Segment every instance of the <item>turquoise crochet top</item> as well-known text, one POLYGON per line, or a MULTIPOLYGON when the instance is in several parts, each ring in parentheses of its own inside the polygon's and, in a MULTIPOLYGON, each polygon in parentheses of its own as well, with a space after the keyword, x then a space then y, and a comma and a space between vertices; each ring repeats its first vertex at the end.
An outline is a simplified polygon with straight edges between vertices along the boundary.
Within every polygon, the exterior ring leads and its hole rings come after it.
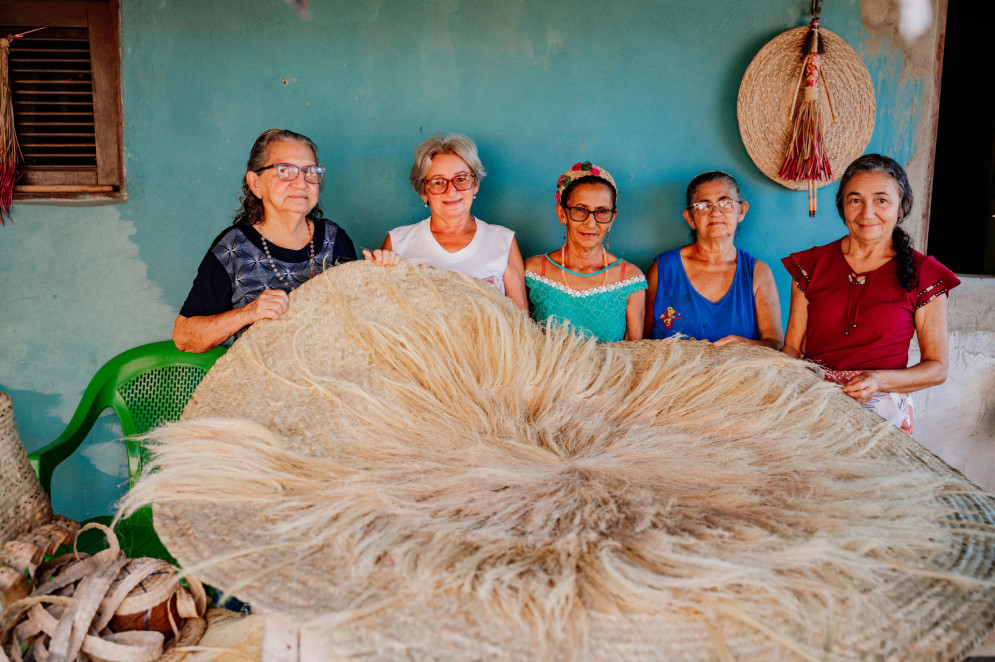
MULTIPOLYGON (((532 319, 544 324, 554 324, 567 322, 573 331, 582 335, 595 338, 599 342, 624 340, 626 331, 626 309, 629 295, 636 291, 648 289, 647 283, 643 275, 583 291, 574 290, 541 275, 526 270, 525 277, 532 319)), ((579 277, 589 277, 599 274, 615 265, 618 261, 592 274, 578 274, 569 270, 564 271, 579 277)))

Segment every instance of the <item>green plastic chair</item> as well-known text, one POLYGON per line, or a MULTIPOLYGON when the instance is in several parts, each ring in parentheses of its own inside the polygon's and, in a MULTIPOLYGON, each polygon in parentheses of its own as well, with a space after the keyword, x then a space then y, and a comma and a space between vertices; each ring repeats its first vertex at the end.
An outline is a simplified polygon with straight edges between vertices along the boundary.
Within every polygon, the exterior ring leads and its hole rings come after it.
MULTIPOLYGON (((202 354, 187 353, 177 349, 171 340, 139 346, 117 355, 100 368, 88 385, 72 418, 64 431, 51 443, 29 455, 29 460, 46 492, 51 496, 51 481, 55 467, 77 450, 105 409, 112 408, 120 419, 128 461, 129 489, 140 476, 145 454, 142 444, 133 439, 164 423, 178 420, 186 404, 205 374, 227 348, 219 347, 202 354)), ((149 556, 175 562, 155 535, 150 508, 145 508, 119 524, 117 532, 122 548, 129 557, 149 556)), ((105 545, 98 531, 89 531, 95 534, 90 540, 80 539, 79 548, 92 553, 105 545)), ((87 520, 108 524, 112 518, 108 515, 87 520)))

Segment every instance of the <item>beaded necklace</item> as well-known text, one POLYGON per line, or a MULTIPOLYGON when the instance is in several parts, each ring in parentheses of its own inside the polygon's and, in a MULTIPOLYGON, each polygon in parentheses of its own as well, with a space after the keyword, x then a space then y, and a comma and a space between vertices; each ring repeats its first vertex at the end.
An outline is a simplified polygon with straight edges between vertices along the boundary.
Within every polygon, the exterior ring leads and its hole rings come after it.
MULTIPOLYGON (((561 276, 564 286, 570 289, 574 289, 569 286, 566 279, 565 244, 561 248, 561 276)), ((603 277, 601 286, 605 286, 607 279, 607 254, 603 247, 602 253, 603 263, 603 277)), ((586 278, 587 276, 579 274, 582 277, 586 278)))
MULTIPOLYGON (((279 272, 271 255, 266 238, 260 233, 263 247, 272 271, 285 286, 293 290, 293 287, 284 278, 279 272)), ((309 246, 310 279, 315 276, 315 255, 313 237, 313 230, 310 220, 306 218, 306 225, 308 230, 309 246)))

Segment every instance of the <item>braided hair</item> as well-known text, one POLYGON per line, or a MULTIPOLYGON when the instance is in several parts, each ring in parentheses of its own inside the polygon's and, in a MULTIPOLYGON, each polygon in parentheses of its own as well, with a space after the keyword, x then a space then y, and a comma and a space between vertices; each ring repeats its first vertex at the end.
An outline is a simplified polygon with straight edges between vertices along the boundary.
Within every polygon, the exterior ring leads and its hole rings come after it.
MULTIPOLYGON (((251 171, 255 171, 266 166, 270 145, 277 142, 295 142, 303 144, 310 148, 318 164, 318 151, 314 142, 305 136, 289 130, 272 128, 262 133, 253 144, 246 166, 245 174, 251 171)), ((240 197, 240 207, 234 217, 233 224, 243 223, 249 225, 255 225, 263 221, 264 211, 262 201, 251 190, 243 173, 240 197)), ((317 203, 314 208, 306 214, 308 218, 315 222, 323 217, 323 211, 317 203)))
POLYGON ((897 224, 892 233, 892 244, 896 253, 897 275, 899 285, 908 292, 913 291, 917 278, 912 240, 910 236, 900 225, 910 215, 913 204, 913 193, 906 172, 898 162, 888 157, 877 154, 867 154, 858 158, 850 164, 839 181, 839 185, 836 194, 836 205, 841 218, 845 219, 844 210, 844 191, 849 180, 856 174, 862 172, 881 172, 893 178, 901 193, 900 212, 897 224))

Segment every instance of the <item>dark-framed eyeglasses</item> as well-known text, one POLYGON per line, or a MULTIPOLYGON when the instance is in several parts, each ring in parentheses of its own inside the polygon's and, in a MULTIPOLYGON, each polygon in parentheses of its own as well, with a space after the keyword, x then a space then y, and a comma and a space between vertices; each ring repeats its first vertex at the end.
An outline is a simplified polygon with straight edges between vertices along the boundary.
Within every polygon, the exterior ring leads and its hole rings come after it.
POLYGON ((279 180, 284 181, 292 181, 296 180, 299 174, 303 171, 304 179, 307 183, 314 184, 320 184, 327 169, 320 166, 309 166, 301 167, 294 164, 286 163, 275 163, 258 169, 253 172, 260 174, 266 170, 273 168, 279 180))
POLYGON ((458 191, 467 191, 473 187, 475 180, 475 173, 462 173, 448 179, 440 177, 427 178, 423 180, 427 192, 436 195, 440 195, 447 192, 450 184, 458 191))
POLYGON ((585 222, 592 213, 596 222, 600 224, 607 224, 612 221, 617 211, 616 209, 606 209, 602 208, 591 210, 581 207, 565 207, 568 213, 568 217, 573 221, 578 222, 585 222))
POLYGON ((715 203, 708 201, 701 201, 693 203, 689 206, 689 209, 702 214, 710 215, 713 209, 717 206, 721 213, 728 213, 734 210, 736 205, 740 203, 740 200, 734 200, 730 198, 723 198, 715 203))

